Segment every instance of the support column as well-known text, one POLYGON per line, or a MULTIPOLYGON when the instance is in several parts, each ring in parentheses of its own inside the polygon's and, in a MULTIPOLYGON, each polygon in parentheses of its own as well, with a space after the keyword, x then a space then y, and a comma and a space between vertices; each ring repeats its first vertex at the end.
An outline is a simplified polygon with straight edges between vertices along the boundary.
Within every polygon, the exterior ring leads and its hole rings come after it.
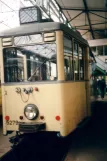
POLYGON ((6 99, 5 101, 6 97, 6 92, 8 91, 5 91, 5 86, 3 85, 4 81, 4 67, 3 54, 2 41, 0 38, 0 67, 1 81, 1 85, 2 99, 2 107, 3 121, 3 133, 5 136, 7 132, 6 119, 5 121, 6 111, 6 107, 5 103, 6 99))
POLYGON ((57 52, 57 66, 58 76, 58 80, 65 80, 64 65, 64 47, 63 43, 64 45, 63 38, 63 32, 61 31, 56 31, 56 38, 57 52))

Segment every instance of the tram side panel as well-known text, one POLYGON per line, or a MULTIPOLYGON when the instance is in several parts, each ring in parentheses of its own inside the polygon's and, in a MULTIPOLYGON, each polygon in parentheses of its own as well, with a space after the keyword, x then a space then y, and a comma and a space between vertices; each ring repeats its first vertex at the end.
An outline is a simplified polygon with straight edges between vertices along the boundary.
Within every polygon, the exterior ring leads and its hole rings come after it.
POLYGON ((1 86, 0 89, 0 116, 2 116, 2 97, 1 86))
POLYGON ((62 95, 63 105, 63 109, 62 107, 63 113, 64 123, 64 127, 61 131, 61 135, 65 136, 69 134, 71 129, 74 130, 83 119, 91 115, 90 102, 90 96, 89 79, 89 48, 87 47, 85 48, 84 59, 84 67, 85 65, 84 71, 85 75, 84 76, 84 81, 70 82, 65 82, 63 85, 62 95))
POLYGON ((62 108, 63 112, 64 122, 64 126, 62 130, 61 131, 61 135, 66 136, 64 135, 68 135, 71 131, 72 128, 72 131, 76 128, 79 123, 86 117, 87 117, 87 110, 86 95, 85 82, 70 82, 68 83, 64 83, 63 86, 63 105, 64 107, 62 108))

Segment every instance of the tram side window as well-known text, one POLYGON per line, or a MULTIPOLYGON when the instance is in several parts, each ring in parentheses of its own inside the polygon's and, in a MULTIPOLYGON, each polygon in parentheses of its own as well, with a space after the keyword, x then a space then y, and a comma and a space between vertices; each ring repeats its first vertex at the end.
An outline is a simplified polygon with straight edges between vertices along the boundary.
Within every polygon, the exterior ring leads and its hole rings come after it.
POLYGON ((64 66, 65 76, 65 80, 70 80, 71 75, 70 70, 70 61, 69 57, 65 56, 64 57, 64 66))
POLYGON ((19 82, 24 80, 24 67, 23 60, 23 56, 21 52, 15 48, 7 48, 3 49, 4 65, 4 81, 7 82, 19 82))
POLYGON ((72 64, 73 60, 72 45, 72 40, 68 37, 64 37, 64 68, 65 76, 65 80, 73 80, 73 74, 74 76, 73 71, 73 62, 72 64))
POLYGON ((80 80, 84 80, 84 48, 80 46, 79 49, 79 76, 80 80))
POLYGON ((74 57, 74 78, 75 80, 79 80, 79 56, 78 47, 78 43, 74 42, 74 54, 73 52, 74 56, 73 59, 74 57))

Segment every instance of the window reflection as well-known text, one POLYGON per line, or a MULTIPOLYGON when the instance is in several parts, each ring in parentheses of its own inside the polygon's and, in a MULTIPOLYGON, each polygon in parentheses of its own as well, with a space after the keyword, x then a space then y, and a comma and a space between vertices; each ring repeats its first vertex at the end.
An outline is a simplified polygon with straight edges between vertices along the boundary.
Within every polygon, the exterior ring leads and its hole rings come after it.
POLYGON ((81 47, 79 47, 79 78, 80 80, 84 80, 84 49, 81 47))
POLYGON ((65 56, 64 59, 64 66, 65 76, 65 80, 71 80, 71 76, 70 67, 70 58, 67 56, 65 56))
POLYGON ((74 76, 73 67, 73 60, 72 45, 72 40, 70 38, 66 37, 64 37, 64 68, 65 76, 65 80, 73 80, 74 76))
POLYGON ((15 48, 8 48, 3 50, 4 56, 4 76, 5 82, 16 82, 23 81, 24 77, 24 70, 23 59, 23 55, 20 51, 15 48))
POLYGON ((75 79, 74 77, 75 80, 79 80, 79 61, 78 56, 79 58, 78 51, 78 45, 75 41, 74 43, 74 75, 75 79))
POLYGON ((70 37, 64 37, 64 65, 65 79, 66 81, 71 80, 76 80, 74 81, 84 80, 84 46, 78 42, 74 40, 69 38, 70 37))
POLYGON ((7 48, 3 50, 4 56, 4 66, 5 78, 5 82, 13 82, 24 81, 24 57, 25 59, 24 55, 26 55, 27 63, 27 71, 28 81, 38 81, 53 80, 57 80, 57 72, 56 53, 56 44, 41 44, 43 45, 28 46, 13 48, 7 48))
POLYGON ((43 39, 41 34, 37 34, 33 35, 28 35, 22 36, 14 37, 14 43, 16 46, 29 45, 27 44, 31 45, 29 44, 39 43, 43 42, 43 39))

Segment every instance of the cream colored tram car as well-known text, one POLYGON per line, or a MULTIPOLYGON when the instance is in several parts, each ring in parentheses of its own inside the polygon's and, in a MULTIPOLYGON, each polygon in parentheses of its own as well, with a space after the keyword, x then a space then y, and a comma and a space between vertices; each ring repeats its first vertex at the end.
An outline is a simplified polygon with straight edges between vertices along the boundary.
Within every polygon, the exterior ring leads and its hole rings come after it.
POLYGON ((1 88, 1 84, 0 86, 0 117, 2 117, 2 97, 1 88))
POLYGON ((49 131, 59 132, 61 136, 66 136, 72 132, 84 118, 90 116, 89 93, 89 47, 86 40, 83 39, 80 35, 69 28, 63 24, 54 22, 47 22, 43 23, 35 23, 23 25, 19 27, 5 31, 0 34, 0 50, 1 72, 2 101, 3 119, 3 134, 7 134, 11 131, 30 132, 45 131, 49 131))

